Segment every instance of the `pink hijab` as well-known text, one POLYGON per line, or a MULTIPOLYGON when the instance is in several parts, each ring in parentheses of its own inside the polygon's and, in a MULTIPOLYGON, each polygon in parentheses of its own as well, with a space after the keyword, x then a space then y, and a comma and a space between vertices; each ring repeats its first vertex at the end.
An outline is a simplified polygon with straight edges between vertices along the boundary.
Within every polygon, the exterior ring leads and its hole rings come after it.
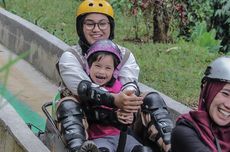
POLYGON ((222 152, 229 152, 230 150, 230 126, 223 127, 219 126, 213 122, 213 121, 209 116, 208 110, 214 98, 220 90, 224 87, 226 83, 224 82, 217 82, 211 81, 213 82, 208 81, 201 90, 199 102, 198 110, 194 111, 191 111, 187 114, 180 116, 178 120, 180 120, 182 117, 192 123, 200 135, 202 140, 208 145, 213 152, 218 152, 218 150, 215 141, 215 137, 217 138, 222 152))

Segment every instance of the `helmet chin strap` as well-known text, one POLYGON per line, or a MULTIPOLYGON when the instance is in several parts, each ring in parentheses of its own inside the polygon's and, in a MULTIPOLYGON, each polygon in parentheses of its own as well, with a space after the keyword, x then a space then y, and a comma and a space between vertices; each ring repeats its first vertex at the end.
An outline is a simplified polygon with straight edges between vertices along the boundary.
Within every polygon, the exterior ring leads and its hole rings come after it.
POLYGON ((201 88, 202 92, 200 96, 201 99, 202 97, 201 101, 202 101, 200 106, 203 108, 206 108, 205 105, 206 107, 205 102, 206 102, 205 99, 205 95, 207 92, 207 87, 206 86, 208 85, 209 81, 208 82, 207 78, 203 78, 201 82, 201 88))

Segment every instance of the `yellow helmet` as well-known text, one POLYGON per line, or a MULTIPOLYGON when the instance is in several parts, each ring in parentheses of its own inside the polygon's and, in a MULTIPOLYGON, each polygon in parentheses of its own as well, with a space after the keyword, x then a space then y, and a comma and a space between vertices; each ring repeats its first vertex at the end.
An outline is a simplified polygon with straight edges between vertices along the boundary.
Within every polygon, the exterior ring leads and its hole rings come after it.
POLYGON ((76 17, 77 17, 83 14, 90 13, 100 13, 105 14, 113 18, 114 18, 114 13, 111 5, 105 0, 84 0, 80 5, 76 11, 76 17))

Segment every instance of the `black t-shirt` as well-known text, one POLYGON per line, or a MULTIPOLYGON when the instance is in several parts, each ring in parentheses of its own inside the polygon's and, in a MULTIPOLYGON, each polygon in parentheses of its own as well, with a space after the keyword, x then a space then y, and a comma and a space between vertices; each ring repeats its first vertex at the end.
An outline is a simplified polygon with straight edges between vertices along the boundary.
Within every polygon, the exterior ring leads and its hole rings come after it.
POLYGON ((182 119, 182 120, 179 121, 174 129, 173 128, 171 139, 172 148, 171 149, 172 152, 212 152, 206 143, 202 141, 199 134, 193 126, 193 125, 188 122, 187 121, 182 119))

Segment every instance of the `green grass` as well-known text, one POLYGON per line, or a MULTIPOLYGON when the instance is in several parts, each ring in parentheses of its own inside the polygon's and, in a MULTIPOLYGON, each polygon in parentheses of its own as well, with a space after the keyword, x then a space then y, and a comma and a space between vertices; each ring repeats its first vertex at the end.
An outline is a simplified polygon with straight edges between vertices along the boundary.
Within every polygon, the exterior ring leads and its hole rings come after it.
POLYGON ((137 60, 140 65, 141 70, 140 77, 141 82, 158 90, 179 101, 187 105, 192 106, 196 105, 199 93, 200 82, 205 68, 218 54, 213 53, 209 53, 206 49, 196 46, 190 43, 179 43, 177 44, 145 44, 139 45, 127 44, 127 47, 134 51, 135 55, 137 56, 137 60))
MULTIPOLYGON (((141 68, 140 78, 140 82, 152 87, 175 99, 189 106, 196 106, 199 93, 201 79, 206 66, 215 58, 220 55, 214 51, 213 53, 209 53, 206 46, 198 45, 197 43, 188 43, 181 41, 175 44, 154 44, 150 42, 149 43, 139 44, 131 42, 126 42, 122 39, 129 37, 134 37, 135 35, 133 27, 134 22, 132 18, 120 14, 116 11, 116 20, 115 41, 119 44, 128 47, 134 54, 141 68)), ((77 38, 75 30, 75 9, 79 1, 77 0, 69 0, 65 1, 57 0, 6 0, 7 11, 8 10, 18 15, 43 28, 52 34, 53 34, 71 46, 77 42, 77 38)), ((142 23, 141 32, 145 34, 145 28, 142 23)))

